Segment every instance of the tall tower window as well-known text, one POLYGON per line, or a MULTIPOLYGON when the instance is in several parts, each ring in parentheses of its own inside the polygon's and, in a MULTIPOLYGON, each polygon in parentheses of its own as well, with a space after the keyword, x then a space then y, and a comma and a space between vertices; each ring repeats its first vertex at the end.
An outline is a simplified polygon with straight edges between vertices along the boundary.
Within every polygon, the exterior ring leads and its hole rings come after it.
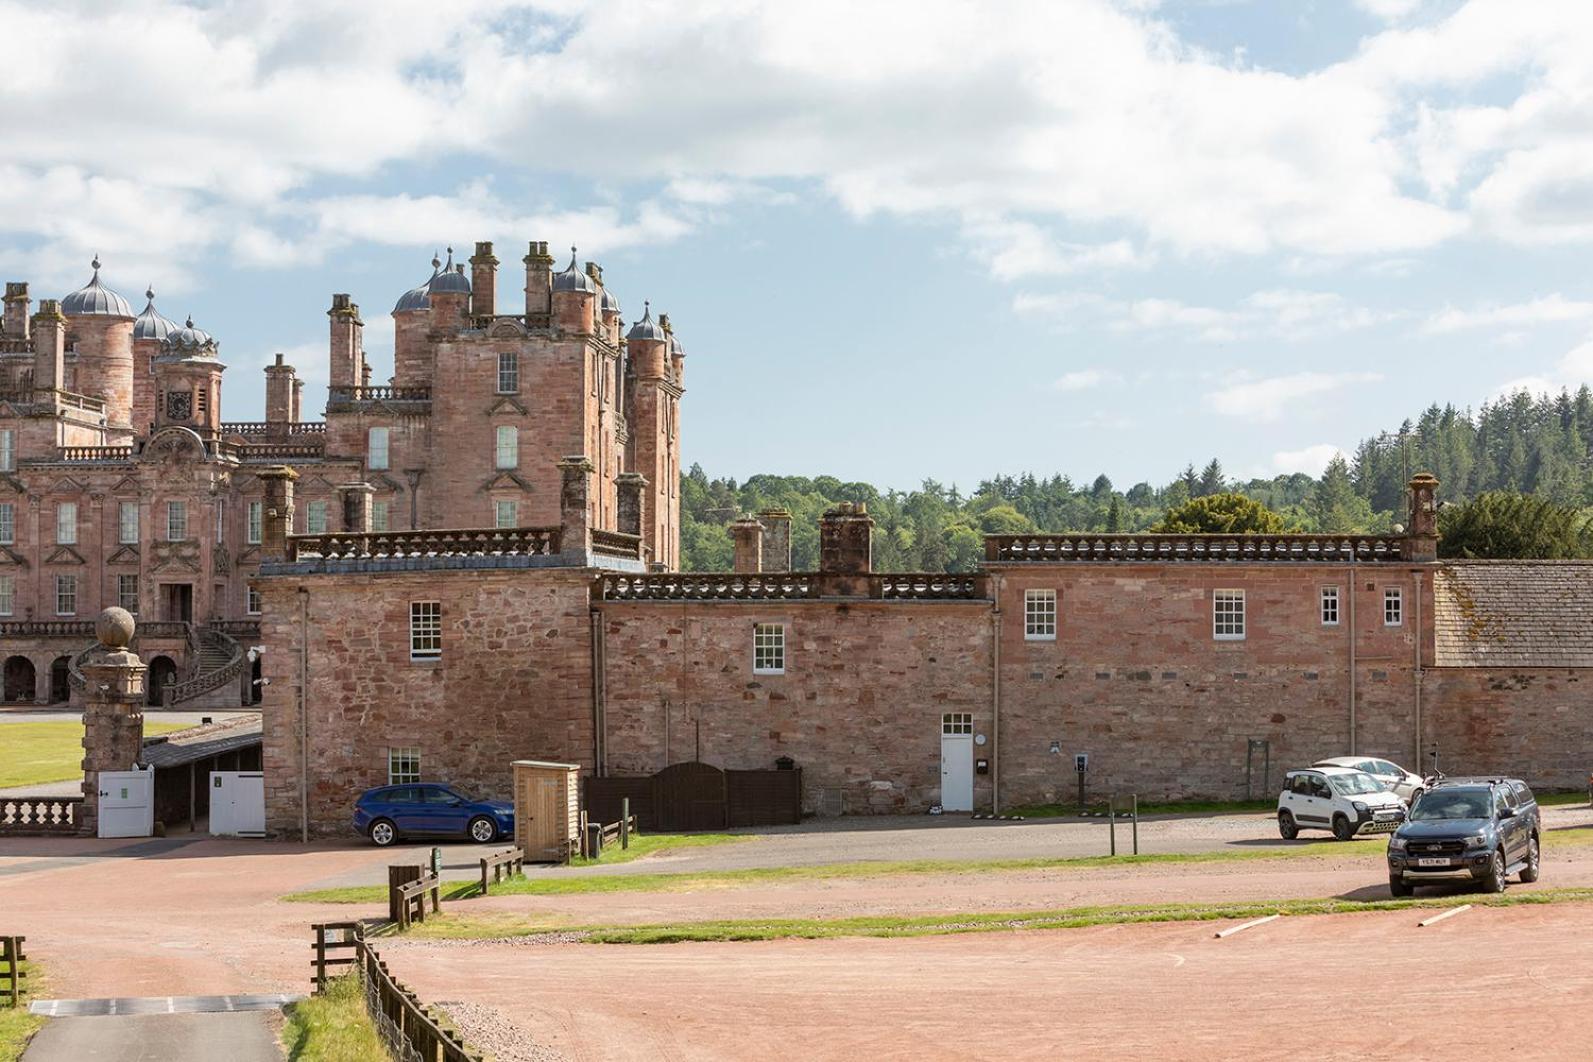
POLYGON ((518 354, 514 352, 500 352, 497 356, 497 393, 504 394, 518 393, 519 389, 519 373, 518 354))
POLYGON ((77 577, 73 575, 56 575, 57 614, 64 616, 76 615, 77 607, 77 577))
POLYGON ((13 544, 15 540, 15 510, 12 503, 0 503, 0 543, 13 544))
POLYGON ((518 506, 514 500, 495 500, 494 505, 495 527, 500 528, 513 528, 518 526, 518 506))
POLYGON ((368 431, 367 466, 370 470, 384 470, 389 468, 389 455, 390 429, 384 426, 379 427, 371 427, 368 431))
POLYGON ((263 535, 263 501, 258 501, 248 501, 246 538, 247 544, 261 544, 263 535))
POLYGON ((327 516, 328 510, 327 501, 323 499, 308 501, 306 507, 306 533, 316 535, 327 533, 327 516))
POLYGON ((504 425, 496 427, 495 448, 495 467, 500 470, 517 468, 519 463, 518 442, 518 430, 515 426, 504 425))
POLYGON ((15 470, 15 431, 11 429, 2 429, 0 433, 0 471, 10 472, 15 470))
POLYGON ((371 516, 371 531, 384 532, 390 530, 390 502, 386 500, 373 500, 371 516))
POLYGON ((117 579, 118 606, 136 615, 139 610, 139 597, 138 576, 134 574, 118 574, 117 579))
POLYGON ((14 576, 8 574, 0 576, 0 615, 10 616, 14 613, 15 590, 14 576))

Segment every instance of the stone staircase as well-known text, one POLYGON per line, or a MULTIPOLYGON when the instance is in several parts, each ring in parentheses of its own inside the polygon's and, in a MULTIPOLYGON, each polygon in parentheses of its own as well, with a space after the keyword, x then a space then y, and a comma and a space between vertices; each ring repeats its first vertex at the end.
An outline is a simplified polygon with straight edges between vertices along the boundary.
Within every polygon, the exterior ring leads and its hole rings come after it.
MULTIPOLYGON (((229 683, 238 683, 247 663, 246 651, 230 634, 214 626, 202 627, 192 624, 182 624, 188 647, 189 667, 183 677, 165 688, 163 699, 166 707, 174 707, 197 699, 229 683)), ((74 656, 69 663, 69 682, 74 689, 81 691, 86 686, 81 666, 98 646, 90 646, 74 656)))

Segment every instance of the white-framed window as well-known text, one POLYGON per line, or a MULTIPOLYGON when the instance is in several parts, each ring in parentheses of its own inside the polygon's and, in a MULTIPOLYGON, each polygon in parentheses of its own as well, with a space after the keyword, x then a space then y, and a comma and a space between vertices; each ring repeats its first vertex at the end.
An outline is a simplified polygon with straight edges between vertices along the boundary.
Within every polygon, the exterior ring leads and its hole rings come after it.
POLYGON ((753 626, 753 670, 755 674, 783 674, 785 670, 785 625, 776 623, 760 623, 753 626))
POLYGON ((257 615, 261 613, 261 597, 259 591, 252 585, 247 587, 246 592, 246 612, 251 615, 257 615))
POLYGON ((437 601, 411 602, 410 611, 411 660, 438 659, 442 653, 441 632, 441 604, 437 601))
POLYGON ((367 468, 374 470, 386 470, 389 466, 390 428, 383 426, 374 426, 368 429, 367 462, 367 468))
POLYGON ((1213 603, 1213 637, 1218 640, 1243 640, 1246 636, 1245 591, 1232 589, 1219 589, 1214 592, 1213 603))
POLYGON ((518 503, 513 500, 494 500, 494 512, 495 528, 513 528, 518 526, 518 503))
POLYGON ((249 501, 247 511, 246 543, 253 545, 261 544, 263 537, 263 501, 249 501))
POLYGON ((13 503, 0 503, 0 543, 11 544, 15 543, 15 511, 13 503))
POLYGON ((317 499, 306 502, 306 533, 314 535, 327 533, 328 513, 328 502, 324 499, 317 499))
POLYGON ((136 615, 139 610, 139 591, 138 576, 134 574, 117 574, 117 596, 118 606, 136 615))
POLYGON ((57 615, 64 616, 75 615, 77 610, 77 579, 76 575, 58 574, 56 578, 57 615))
POLYGON ((125 545, 139 543, 139 504, 135 501, 120 501, 118 511, 118 543, 125 545))
POLYGON ((390 531, 390 504, 389 500, 372 500, 371 521, 371 531, 390 531))
POLYGON ((1383 595, 1383 621, 1385 626, 1403 626, 1403 601, 1402 588, 1394 588, 1385 588, 1383 595))
POLYGON ((416 747, 389 747, 388 752, 388 772, 389 784, 412 784, 420 782, 420 749, 416 747))
POLYGON ((497 356, 497 382, 496 391, 500 394, 510 394, 519 392, 519 371, 518 354, 514 352, 500 352, 497 356))
POLYGON ((13 614, 15 601, 15 580, 13 575, 5 574, 0 576, 0 616, 9 616, 13 614))
POLYGON ((10 472, 15 470, 16 455, 15 450, 15 429, 0 429, 0 471, 10 472))
POLYGON ((186 502, 179 500, 172 500, 167 502, 166 509, 166 541, 185 541, 188 537, 188 518, 186 502))
POLYGON ((942 729, 943 735, 949 735, 972 734, 973 730, 972 713, 945 713, 942 717, 942 729))
POLYGON ((57 505, 56 516, 56 544, 75 544, 77 540, 77 504, 73 502, 62 502, 57 505))
POLYGON ((1052 589, 1026 589, 1024 596, 1025 640, 1056 640, 1057 605, 1056 591, 1052 589))
POLYGON ((1320 621, 1322 625, 1331 626, 1340 625, 1340 588, 1335 586, 1320 588, 1320 621))
POLYGON ((518 442, 518 429, 510 425, 499 425, 495 431, 495 467, 500 470, 517 468, 519 463, 518 442))

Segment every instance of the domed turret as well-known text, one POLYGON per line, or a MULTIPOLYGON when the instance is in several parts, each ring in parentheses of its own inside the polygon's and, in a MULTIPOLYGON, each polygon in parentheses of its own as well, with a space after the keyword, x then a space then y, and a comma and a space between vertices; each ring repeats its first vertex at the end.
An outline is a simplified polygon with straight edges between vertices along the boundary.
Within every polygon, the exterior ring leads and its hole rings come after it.
POLYGON ((668 359, 667 348, 668 335, 660 322, 654 320, 650 311, 650 303, 644 303, 644 317, 627 332, 627 353, 630 369, 637 378, 664 378, 667 374, 668 359))
POLYGON ((588 335, 595 332, 597 284, 593 277, 579 268, 576 259, 576 248, 572 246, 572 258, 567 269, 553 276, 551 286, 552 318, 555 329, 570 334, 588 335))
POLYGON ((93 275, 86 286, 65 296, 60 302, 61 312, 68 317, 95 316, 133 318, 131 307, 122 296, 102 284, 99 277, 101 264, 97 256, 92 261, 93 275))
POLYGON ((612 291, 605 285, 602 295, 601 304, 601 310, 604 315, 613 314, 618 315, 621 311, 619 300, 614 295, 612 291))
POLYGON ((555 275, 552 282, 553 292, 580 292, 596 295, 596 284, 592 277, 579 269, 576 259, 576 248, 572 246, 572 258, 566 270, 555 275))
POLYGON ((179 326, 159 313, 154 306, 152 287, 146 291, 147 305, 135 320, 133 331, 133 340, 153 340, 159 342, 165 341, 173 334, 179 330, 179 326))
POLYGON ((187 356, 214 356, 216 347, 215 339, 206 332, 195 327, 190 314, 182 328, 175 331, 167 338, 166 345, 172 351, 187 356))
POLYGON ((665 341, 667 337, 660 325, 654 320, 650 312, 650 302, 644 302, 644 317, 633 325, 626 335, 627 340, 665 341))
POLYGON ((430 294, 453 293, 468 295, 471 291, 470 279, 460 270, 456 270, 453 260, 453 251, 450 246, 447 250, 448 258, 446 265, 430 280, 427 287, 430 294))
POLYGON ((429 309, 429 288, 432 281, 436 279, 440 271, 440 261, 435 255, 432 261, 433 273, 428 280, 402 294, 393 308, 393 313, 398 313, 429 309))

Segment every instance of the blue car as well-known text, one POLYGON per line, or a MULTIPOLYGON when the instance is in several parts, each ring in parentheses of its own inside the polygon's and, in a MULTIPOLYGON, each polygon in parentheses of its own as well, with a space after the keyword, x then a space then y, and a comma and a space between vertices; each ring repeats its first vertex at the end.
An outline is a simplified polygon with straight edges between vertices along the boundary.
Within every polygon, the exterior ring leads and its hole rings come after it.
POLYGON ((355 830, 379 846, 387 846, 404 837, 453 837, 489 844, 501 837, 512 837, 514 832, 514 813, 512 804, 499 801, 473 801, 442 783, 416 783, 381 787, 365 791, 357 800, 353 822, 355 830))

